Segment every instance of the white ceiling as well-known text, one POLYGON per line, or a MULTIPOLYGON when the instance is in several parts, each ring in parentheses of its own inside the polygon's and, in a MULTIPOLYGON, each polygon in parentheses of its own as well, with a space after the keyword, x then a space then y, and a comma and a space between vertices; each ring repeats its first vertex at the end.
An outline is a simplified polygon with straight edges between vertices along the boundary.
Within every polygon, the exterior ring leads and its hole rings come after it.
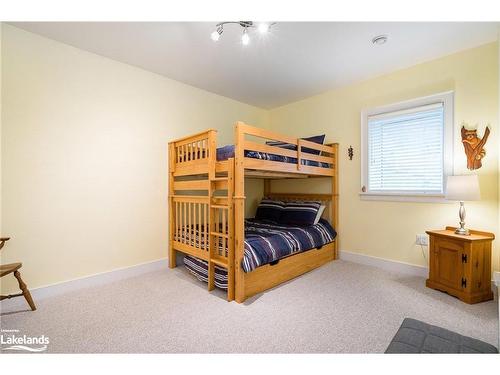
POLYGON ((347 23, 279 22, 265 39, 256 33, 252 33, 250 46, 242 46, 240 42, 241 28, 237 25, 227 25, 219 42, 215 43, 209 37, 216 23, 199 22, 125 23, 102 22, 72 23, 45 22, 41 23, 11 23, 13 25, 58 41, 154 72, 199 88, 263 108, 272 108, 345 85, 496 40, 498 23, 347 23), (378 34, 387 34, 390 40, 384 45, 378 46, 371 44, 371 39, 378 34))

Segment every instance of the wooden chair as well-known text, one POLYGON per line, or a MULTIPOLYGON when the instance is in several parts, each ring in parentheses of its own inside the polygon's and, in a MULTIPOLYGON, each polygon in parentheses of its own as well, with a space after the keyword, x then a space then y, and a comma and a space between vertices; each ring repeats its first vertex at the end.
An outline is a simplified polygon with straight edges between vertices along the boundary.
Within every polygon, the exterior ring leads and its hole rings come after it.
MULTIPOLYGON (((30 293, 26 285, 21 278, 19 270, 22 266, 22 263, 11 263, 13 264, 0 265, 0 278, 12 273, 17 280, 22 293, 15 294, 9 295, 0 295, 0 301, 4 299, 9 299, 15 297, 24 296, 32 311, 36 311, 36 307, 34 303, 30 293)), ((10 238, 0 238, 0 249, 2 249, 5 244, 10 238)))

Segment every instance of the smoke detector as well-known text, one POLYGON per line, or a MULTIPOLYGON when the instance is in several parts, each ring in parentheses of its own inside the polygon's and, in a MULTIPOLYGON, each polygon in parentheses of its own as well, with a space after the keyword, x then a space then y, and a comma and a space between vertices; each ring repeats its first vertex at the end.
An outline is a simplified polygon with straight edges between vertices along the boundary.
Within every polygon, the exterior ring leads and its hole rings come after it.
POLYGON ((388 36, 386 35, 377 35, 379 36, 375 36, 372 40, 372 43, 375 45, 381 45, 385 44, 388 40, 388 36))

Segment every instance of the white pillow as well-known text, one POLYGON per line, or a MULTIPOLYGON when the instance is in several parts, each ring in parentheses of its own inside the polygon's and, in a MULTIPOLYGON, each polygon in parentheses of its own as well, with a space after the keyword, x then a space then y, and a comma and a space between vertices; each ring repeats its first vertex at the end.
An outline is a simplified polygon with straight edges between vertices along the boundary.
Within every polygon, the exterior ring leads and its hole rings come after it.
POLYGON ((319 221, 326 207, 326 205, 321 205, 318 211, 315 219, 314 222, 315 225, 318 224, 319 221))

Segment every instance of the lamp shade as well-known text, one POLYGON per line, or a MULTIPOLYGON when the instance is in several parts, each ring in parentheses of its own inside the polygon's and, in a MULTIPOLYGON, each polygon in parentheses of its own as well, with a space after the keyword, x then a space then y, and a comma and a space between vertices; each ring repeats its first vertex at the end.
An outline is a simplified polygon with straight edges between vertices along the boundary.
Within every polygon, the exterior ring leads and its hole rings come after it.
POLYGON ((480 200, 480 191, 478 179, 477 175, 462 175, 458 176, 448 176, 447 181, 445 198, 449 200, 462 201, 469 201, 480 200))

